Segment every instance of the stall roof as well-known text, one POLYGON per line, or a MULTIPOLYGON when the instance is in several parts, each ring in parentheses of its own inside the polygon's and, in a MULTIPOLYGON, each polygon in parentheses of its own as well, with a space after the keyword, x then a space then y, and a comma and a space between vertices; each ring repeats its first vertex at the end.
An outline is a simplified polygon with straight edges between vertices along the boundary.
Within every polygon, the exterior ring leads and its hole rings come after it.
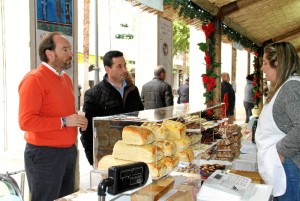
MULTIPOLYGON (((191 1, 214 16, 219 16, 223 19, 223 23, 232 29, 236 31, 241 35, 246 37, 257 45, 262 46, 267 43, 281 41, 290 41, 295 47, 300 55, 300 0, 219 0, 193 0, 191 1)), ((180 18, 187 22, 189 24, 200 28, 201 22, 197 19, 191 20, 178 16, 178 11, 174 10, 171 5, 165 5, 163 12, 156 11, 138 3, 134 3, 135 1, 130 0, 134 6, 140 6, 144 10, 155 13, 165 18, 172 20, 180 18)))

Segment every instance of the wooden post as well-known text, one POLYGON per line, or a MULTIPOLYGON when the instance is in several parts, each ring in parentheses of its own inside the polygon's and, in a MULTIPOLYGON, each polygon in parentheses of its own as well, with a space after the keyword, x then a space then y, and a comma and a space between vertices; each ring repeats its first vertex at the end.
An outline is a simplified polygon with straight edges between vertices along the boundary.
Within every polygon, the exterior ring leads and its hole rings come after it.
MULTIPOLYGON (((216 52, 215 58, 215 62, 220 63, 221 63, 221 42, 222 30, 221 28, 222 24, 220 19, 216 19, 214 23, 215 23, 215 34, 214 32, 215 40, 215 54, 216 52)), ((220 104, 222 99, 221 98, 221 67, 217 68, 214 68, 214 73, 219 76, 217 80, 216 81, 216 87, 214 90, 214 99, 213 97, 214 104, 220 104)))

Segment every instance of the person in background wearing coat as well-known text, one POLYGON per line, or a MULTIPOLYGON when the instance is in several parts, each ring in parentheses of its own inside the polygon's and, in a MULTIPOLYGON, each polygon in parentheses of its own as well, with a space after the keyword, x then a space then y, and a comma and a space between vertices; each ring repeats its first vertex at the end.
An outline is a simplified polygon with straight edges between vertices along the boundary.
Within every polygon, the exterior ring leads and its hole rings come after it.
POLYGON ((228 106, 226 111, 226 115, 228 118, 228 123, 231 124, 233 123, 234 116, 235 100, 235 92, 232 86, 229 82, 230 81, 230 77, 228 73, 227 72, 223 72, 221 76, 222 80, 221 85, 221 98, 224 103, 224 97, 225 95, 228 96, 228 106))
POLYGON ((258 123, 255 135, 257 148, 258 148, 257 154, 258 170, 264 181, 267 184, 273 185, 273 195, 277 201, 300 201, 300 122, 300 60, 297 51, 291 43, 285 42, 278 42, 264 46, 263 64, 261 69, 265 74, 266 79, 272 83, 264 105, 259 117, 258 123))
POLYGON ((56 199, 74 193, 75 174, 77 151, 76 143, 78 131, 78 127, 85 131, 88 121, 84 116, 77 113, 75 105, 75 100, 72 82, 69 75, 64 71, 72 66, 72 52, 70 43, 65 36, 58 32, 53 32, 46 35, 41 41, 39 48, 39 56, 42 63, 36 68, 25 75, 19 86, 19 124, 21 129, 25 131, 24 137, 27 143, 25 148, 24 155, 25 169, 32 201, 47 201, 56 199))
POLYGON ((253 91, 253 74, 251 74, 246 77, 246 83, 244 91, 244 106, 246 114, 246 118, 245 123, 248 123, 250 119, 250 116, 252 116, 252 109, 254 108, 253 91))
POLYGON ((185 83, 179 87, 178 92, 177 90, 178 96, 177 104, 178 102, 178 104, 183 103, 189 103, 189 78, 188 76, 185 80, 185 83))
POLYGON ((139 111, 144 109, 139 93, 138 89, 132 82, 129 78, 129 72, 127 71, 125 59, 122 52, 118 51, 110 51, 105 54, 103 58, 103 62, 106 73, 104 76, 102 81, 97 84, 93 87, 87 90, 84 95, 84 99, 83 110, 88 120, 88 126, 86 130, 87 131, 81 130, 81 135, 80 139, 84 148, 86 156, 90 164, 93 165, 93 123, 92 121, 93 117, 97 117, 114 115, 124 113, 139 111))
POLYGON ((141 96, 142 101, 144 104, 145 109, 154 109, 164 107, 171 106, 174 104, 173 99, 173 95, 171 85, 164 81, 166 77, 166 71, 164 67, 162 66, 157 66, 154 71, 154 78, 150 81, 143 85, 142 89, 141 96))

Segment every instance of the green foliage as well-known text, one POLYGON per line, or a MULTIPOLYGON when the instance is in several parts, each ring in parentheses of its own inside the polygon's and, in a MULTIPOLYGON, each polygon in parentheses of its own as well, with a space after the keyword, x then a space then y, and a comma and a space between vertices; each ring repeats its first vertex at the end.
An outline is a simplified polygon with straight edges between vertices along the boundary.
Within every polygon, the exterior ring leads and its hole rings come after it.
POLYGON ((202 42, 197 44, 198 45, 200 50, 204 52, 208 49, 207 43, 202 42))
POLYGON ((183 22, 176 20, 173 23, 173 56, 180 52, 184 52, 185 53, 189 51, 189 47, 190 45, 189 41, 190 35, 190 30, 188 26, 183 22))
POLYGON ((237 32, 233 30, 227 26, 223 24, 222 26, 222 30, 223 34, 227 35, 227 38, 232 41, 234 41, 241 44, 244 48, 250 48, 252 52, 253 51, 257 51, 258 50, 258 46, 247 38, 241 35, 237 32))

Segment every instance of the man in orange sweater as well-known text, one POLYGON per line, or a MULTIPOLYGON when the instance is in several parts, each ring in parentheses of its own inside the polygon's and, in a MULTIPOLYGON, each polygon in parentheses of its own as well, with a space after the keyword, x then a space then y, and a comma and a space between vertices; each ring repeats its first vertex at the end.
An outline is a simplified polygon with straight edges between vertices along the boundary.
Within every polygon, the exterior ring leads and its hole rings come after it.
POLYGON ((71 78, 63 71, 71 67, 72 61, 72 52, 70 42, 60 33, 54 32, 45 36, 42 40, 39 47, 39 55, 42 62, 39 67, 26 74, 19 86, 19 124, 21 129, 25 131, 24 137, 27 142, 24 154, 25 167, 32 201, 50 201, 74 192, 75 171, 77 151, 75 144, 79 127, 84 131, 87 127, 87 119, 82 115, 77 114, 75 107, 75 101, 71 78))

